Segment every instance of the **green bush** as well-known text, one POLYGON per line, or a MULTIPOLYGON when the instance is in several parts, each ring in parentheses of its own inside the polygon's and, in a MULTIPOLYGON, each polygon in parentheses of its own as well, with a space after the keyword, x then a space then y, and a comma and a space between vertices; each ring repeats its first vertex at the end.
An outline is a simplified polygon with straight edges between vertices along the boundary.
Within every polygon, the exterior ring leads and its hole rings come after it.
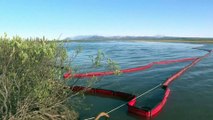
POLYGON ((73 110, 71 105, 67 104, 70 94, 73 94, 68 90, 66 90, 62 87, 65 85, 65 81, 61 78, 63 72, 60 66, 63 64, 66 57, 66 51, 63 46, 58 43, 54 42, 49 42, 44 39, 24 39, 17 36, 9 39, 6 35, 0 38, 0 120, 11 120, 16 119, 14 120, 45 119, 77 119, 78 116, 76 112, 73 110))

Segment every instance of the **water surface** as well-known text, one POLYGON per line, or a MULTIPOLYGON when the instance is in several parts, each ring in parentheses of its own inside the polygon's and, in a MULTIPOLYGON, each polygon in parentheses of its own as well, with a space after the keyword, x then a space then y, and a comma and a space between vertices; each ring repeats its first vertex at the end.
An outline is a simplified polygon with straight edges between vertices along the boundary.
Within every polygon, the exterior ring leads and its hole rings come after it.
MULTIPOLYGON (((204 55, 207 52, 191 49, 194 47, 213 49, 213 45, 180 43, 165 43, 143 42, 117 42, 114 41, 110 42, 82 42, 80 43, 76 42, 65 44, 71 57, 74 48, 80 46, 84 49, 73 62, 74 65, 78 65, 79 71, 82 72, 96 71, 105 70, 102 68, 96 69, 91 67, 91 61, 89 56, 97 54, 97 50, 102 50, 106 56, 112 59, 118 63, 122 69, 140 66, 156 61, 189 57, 195 57, 204 55)), ((213 107, 212 100, 213 102, 213 56, 203 59, 203 60, 193 67, 182 76, 174 81, 170 86, 171 93, 165 106, 158 116, 152 119, 159 120, 207 120, 213 119, 212 111, 213 107)), ((164 82, 167 78, 191 62, 185 62, 183 63, 178 63, 167 65, 155 66, 149 70, 126 74, 123 74, 119 76, 112 76, 100 77, 101 81, 94 85, 94 87, 119 91, 126 92, 138 95, 155 86, 160 83, 164 82)), ((108 111, 117 106, 124 103, 124 101, 94 96, 87 96, 84 102, 90 106, 90 110, 80 110, 80 118, 83 119, 93 116, 103 111, 108 111)), ((126 106, 110 114, 112 120, 126 120, 145 119, 143 118, 139 118, 127 112, 127 108, 126 106)), ((140 99, 138 104, 142 103, 143 99, 149 99, 149 94, 140 99)), ((78 81, 78 84, 84 84, 85 79, 78 81)))

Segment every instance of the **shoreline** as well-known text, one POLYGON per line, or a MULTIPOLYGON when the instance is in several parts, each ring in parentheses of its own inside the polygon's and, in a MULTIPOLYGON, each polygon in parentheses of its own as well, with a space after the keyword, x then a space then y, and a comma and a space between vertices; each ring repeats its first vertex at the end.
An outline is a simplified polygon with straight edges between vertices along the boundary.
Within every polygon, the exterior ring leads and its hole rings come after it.
POLYGON ((186 43, 201 44, 213 44, 213 40, 64 40, 60 42, 108 42, 112 41, 125 42, 158 42, 173 43, 186 43))
POLYGON ((139 42, 158 42, 173 43, 187 43, 202 44, 213 44, 213 40, 203 40, 205 41, 199 40, 132 40, 130 41, 139 42))

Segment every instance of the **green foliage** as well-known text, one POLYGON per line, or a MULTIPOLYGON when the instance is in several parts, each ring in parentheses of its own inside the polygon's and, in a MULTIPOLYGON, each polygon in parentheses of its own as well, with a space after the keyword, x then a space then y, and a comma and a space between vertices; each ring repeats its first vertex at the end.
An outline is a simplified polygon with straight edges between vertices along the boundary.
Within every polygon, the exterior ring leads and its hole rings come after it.
POLYGON ((37 119, 77 119, 77 114, 70 108, 73 107, 67 104, 68 97, 71 95, 70 91, 63 88, 65 85, 65 81, 61 78, 63 72, 60 66, 62 65, 67 57, 66 51, 63 46, 55 42, 49 42, 44 39, 24 39, 17 36, 10 39, 6 34, 2 37, 0 37, 0 120, 11 120, 16 119, 20 120, 37 119))
POLYGON ((94 67, 100 67, 106 65, 106 68, 108 68, 108 70, 111 70, 115 72, 115 74, 121 74, 119 65, 114 61, 111 59, 107 57, 106 56, 101 50, 98 50, 97 54, 93 56, 89 56, 92 61, 92 63, 94 67))
POLYGON ((93 66, 96 67, 100 67, 106 65, 105 67, 109 70, 115 71, 114 72, 115 75, 119 75, 123 73, 120 71, 120 67, 119 66, 116 62, 111 59, 107 57, 106 56, 101 50, 98 50, 97 54, 94 56, 89 56, 92 61, 93 66))
POLYGON ((105 57, 104 53, 100 50, 98 50, 97 54, 94 56, 89 56, 92 61, 93 66, 96 67, 100 67, 102 65, 102 61, 103 61, 105 57))
MULTIPOLYGON (((59 119, 68 120, 77 119, 78 115, 73 109, 73 104, 70 104, 70 99, 76 96, 80 93, 72 93, 68 90, 64 89, 67 83, 62 77, 62 75, 66 70, 70 70, 69 63, 65 61, 67 60, 67 55, 66 50, 63 45, 63 43, 52 41, 46 41, 46 38, 40 39, 39 38, 33 39, 24 39, 17 36, 10 38, 6 34, 2 37, 0 37, 0 120, 23 120, 52 119, 50 120, 59 119), (66 62, 68 66, 63 66, 66 62), (63 67, 64 69, 60 69, 63 67)), ((113 61, 105 56, 103 52, 99 50, 95 56, 91 56, 92 62, 94 67, 106 67, 110 70, 113 70, 116 75, 121 74, 119 66, 113 61)), ((92 77, 92 78, 86 81, 87 86, 90 87, 97 82, 101 80, 96 77, 92 77)), ((72 60, 83 50, 79 47, 71 57, 72 60)), ((76 104, 79 101, 75 101, 76 104)))

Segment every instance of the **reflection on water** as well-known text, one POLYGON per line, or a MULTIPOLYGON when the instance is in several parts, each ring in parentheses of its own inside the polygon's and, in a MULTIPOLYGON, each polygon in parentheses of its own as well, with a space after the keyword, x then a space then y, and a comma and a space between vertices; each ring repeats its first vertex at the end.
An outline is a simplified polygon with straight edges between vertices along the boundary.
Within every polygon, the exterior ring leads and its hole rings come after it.
MULTIPOLYGON (((66 45, 71 56, 73 49, 79 46, 83 47, 83 51, 72 63, 80 66, 81 72, 96 71, 103 70, 102 68, 98 69, 91 68, 91 61, 89 58, 90 55, 95 55, 97 52, 97 50, 102 50, 106 55, 114 60, 119 64, 122 69, 140 66, 155 61, 180 58, 200 56, 207 52, 196 50, 190 48, 196 47, 200 47, 204 48, 213 49, 213 45, 192 44, 178 43, 165 43, 143 42, 132 43, 130 42, 85 42, 79 43, 75 42, 66 44, 66 45)), ((213 107, 212 101, 213 97, 213 56, 209 56, 211 57, 206 58, 199 63, 188 71, 174 82, 170 85, 171 93, 168 101, 166 105, 158 116, 153 119, 160 120, 187 120, 191 119, 192 120, 213 119, 212 111, 213 107)), ((155 66, 148 70, 134 73, 124 74, 117 76, 107 76, 102 78, 101 82, 97 83, 94 87, 132 93, 137 95, 145 91, 166 80, 170 76, 176 72, 189 63, 188 61, 184 63, 177 63, 169 65, 155 66)), ((80 118, 85 118, 93 116, 100 112, 104 111, 108 111, 117 106, 124 103, 124 101, 116 100, 108 98, 103 98, 95 96, 87 96, 84 102, 91 105, 90 110, 81 110, 80 118)), ((127 120, 142 119, 127 113, 127 108, 126 106, 110 114, 112 120, 120 120, 122 116, 122 120, 127 120)), ((145 102, 139 100, 139 106, 147 102, 150 96, 148 96, 143 98, 145 102)), ((158 90, 155 94, 162 94, 158 90)), ((156 100, 160 98, 157 96, 156 100)))

